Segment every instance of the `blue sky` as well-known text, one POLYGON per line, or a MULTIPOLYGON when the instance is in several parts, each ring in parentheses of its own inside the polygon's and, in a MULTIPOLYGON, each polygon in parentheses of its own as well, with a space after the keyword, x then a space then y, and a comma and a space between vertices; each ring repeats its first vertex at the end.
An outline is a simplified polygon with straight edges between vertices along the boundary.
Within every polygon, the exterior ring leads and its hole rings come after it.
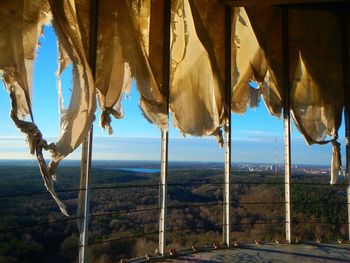
MULTIPOLYGON (((124 119, 118 120, 113 119, 112 124, 114 133, 111 137, 98 126, 99 111, 97 111, 94 132, 94 144, 93 159, 120 160, 160 160, 160 132, 157 127, 147 122, 143 117, 138 105, 139 96, 134 85, 128 98, 124 98, 123 104, 125 115, 124 119)), ((243 115, 232 114, 232 162, 275 162, 275 155, 278 163, 283 163, 283 121, 269 115, 262 101, 256 110, 249 110, 243 115)), ((34 70, 33 89, 33 109, 35 121, 45 137, 54 142, 59 130, 59 121, 56 82, 57 60, 56 42, 54 33, 51 27, 45 27, 34 70)), ((222 162, 224 157, 223 150, 219 148, 214 138, 183 137, 177 130, 171 127, 169 133, 170 138, 169 145, 169 160, 215 161, 222 162)), ((9 97, 1 82, 0 93, 0 159, 33 159, 28 152, 24 137, 13 124, 9 116, 10 104, 9 97)), ((292 133, 292 163, 329 164, 331 156, 331 145, 321 146, 307 146, 298 131, 293 126, 292 133)), ((62 84, 65 101, 65 105, 68 105, 71 85, 71 68, 67 68, 63 74, 62 84)), ((340 129, 340 141, 344 147, 344 128, 343 125, 340 129)), ((78 150, 68 158, 72 159, 80 159, 80 151, 78 150)))

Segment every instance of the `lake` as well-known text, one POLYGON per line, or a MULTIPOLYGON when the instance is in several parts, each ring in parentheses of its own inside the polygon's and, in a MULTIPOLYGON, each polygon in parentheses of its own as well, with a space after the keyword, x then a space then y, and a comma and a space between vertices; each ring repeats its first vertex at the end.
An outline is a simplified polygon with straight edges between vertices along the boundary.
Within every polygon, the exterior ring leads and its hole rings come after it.
POLYGON ((122 170, 135 172, 144 173, 159 173, 160 171, 159 169, 151 168, 115 168, 118 170, 122 170))

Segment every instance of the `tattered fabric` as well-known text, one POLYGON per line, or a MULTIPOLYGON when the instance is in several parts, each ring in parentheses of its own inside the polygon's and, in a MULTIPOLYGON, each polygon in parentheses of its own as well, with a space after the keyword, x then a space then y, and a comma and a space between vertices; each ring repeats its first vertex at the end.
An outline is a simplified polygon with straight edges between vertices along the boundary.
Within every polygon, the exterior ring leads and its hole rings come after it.
POLYGON ((283 93, 277 80, 275 70, 270 67, 271 60, 268 50, 264 49, 261 45, 254 29, 256 29, 255 24, 265 30, 270 30, 265 21, 259 21, 263 18, 269 17, 270 13, 262 15, 256 10, 252 11, 248 9, 240 8, 234 8, 233 12, 232 31, 232 102, 232 111, 236 113, 244 113, 248 106, 252 108, 258 106, 259 98, 262 95, 267 108, 272 115, 280 116, 282 107, 282 99, 283 93), (248 84, 252 81, 258 83, 257 87, 253 87, 248 84), (252 12, 253 17, 247 15, 252 12))
MULTIPOLYGON (((342 65, 340 50, 340 19, 328 12, 295 9, 289 11, 289 35, 290 81, 291 85, 290 94, 290 102, 292 115, 295 123, 308 144, 326 144, 328 135, 335 141, 340 124, 343 106, 343 97, 344 91, 341 79, 342 65)), ((281 70, 284 65, 281 49, 282 37, 281 26, 282 22, 281 9, 274 7, 261 7, 247 7, 247 11, 260 47, 264 50, 270 70, 274 77, 269 79, 278 93, 278 97, 283 98, 282 79, 281 70), (281 28, 272 30, 277 24, 281 28)), ((340 149, 334 141, 332 159, 332 183, 335 179, 340 169, 340 149)))
POLYGON ((83 47, 84 37, 81 33, 77 19, 76 8, 76 3, 74 0, 66 1, 59 1, 49 0, 53 16, 53 22, 59 41, 59 63, 58 77, 62 73, 65 67, 71 63, 73 64, 73 91, 68 109, 64 109, 61 93, 60 110, 61 117, 60 124, 60 134, 56 144, 56 148, 52 155, 52 160, 49 167, 50 175, 55 176, 58 163, 66 156, 79 146, 85 138, 91 126, 94 119, 94 113, 96 109, 96 95, 93 77, 88 62, 88 55, 83 47))
MULTIPOLYGON (((292 10, 289 15, 290 23, 290 45, 292 73, 295 72, 291 91, 291 107, 295 123, 297 127, 302 133, 308 144, 318 143, 323 144, 327 142, 327 136, 330 136, 332 140, 337 140, 339 127, 340 127, 343 107, 344 103, 344 88, 342 80, 342 61, 341 44, 340 19, 328 12, 324 12, 307 10, 292 10), (316 41, 320 44, 315 48, 316 41)), ((331 181, 334 184, 341 167, 340 156, 340 148, 336 142, 332 143, 333 151, 331 181)))
POLYGON ((206 2, 196 1, 178 0, 172 2, 171 49, 171 63, 170 108, 173 115, 173 123, 183 134, 187 134, 199 136, 217 134, 222 124, 223 110, 223 98, 224 90, 223 83, 224 61, 224 31, 225 27, 224 18, 224 7, 219 5, 216 1, 204 1, 206 2), (215 19, 210 13, 214 10, 217 10, 215 19))
MULTIPOLYGON (((99 0, 96 61, 89 61, 90 55, 91 0, 13 0, 0 2, 0 73, 11 98, 11 117, 16 125, 26 135, 31 154, 36 154, 45 185, 65 214, 65 206, 58 198, 53 188, 58 163, 80 145, 86 136, 95 118, 96 94, 102 111, 100 125, 111 133, 111 116, 118 118, 124 117, 121 105, 122 95, 130 90, 131 78, 135 79, 140 95, 140 106, 146 118, 163 130, 168 129, 168 105, 173 116, 174 125, 183 133, 197 136, 216 135, 222 144, 221 128, 224 122, 224 85, 225 59, 232 59, 232 95, 231 106, 234 113, 244 113, 248 107, 257 107, 261 95, 271 115, 281 116, 284 94, 282 73, 284 68, 281 8, 261 5, 233 9, 231 58, 227 58, 225 52, 225 6, 220 0, 173 0, 171 8, 171 23, 170 72, 164 71, 169 66, 164 64, 167 48, 164 41, 165 21, 164 6, 167 0, 99 0), (33 63, 42 26, 51 20, 51 12, 53 17, 52 22, 57 34, 59 55, 58 84, 60 119, 60 133, 57 143, 47 143, 35 123, 31 105, 33 63), (61 74, 69 64, 73 64, 73 88, 69 107, 64 109, 60 79, 61 74), (42 153, 43 149, 52 151, 52 159, 48 170, 42 153), (164 87, 164 76, 170 73, 170 87, 164 87), (96 71, 94 77, 89 62, 94 63, 96 71), (253 81, 257 85, 248 85, 253 81)), ((319 144, 332 143, 331 183, 335 183, 341 167, 340 146, 337 141, 344 101, 344 80, 349 72, 342 72, 343 57, 341 51, 344 47, 341 41, 345 33, 340 30, 343 24, 339 17, 330 12, 294 9, 289 11, 289 93, 292 117, 308 144, 319 144)), ((350 19, 346 13, 346 23, 350 26, 350 19)))
POLYGON ((54 144, 48 144, 35 124, 31 105, 32 83, 33 65, 38 44, 38 39, 41 34, 43 25, 49 22, 51 17, 47 0, 37 0, 33 1, 25 0, 15 0, 13 1, 2 1, 0 5, 0 13, 1 17, 0 28, 0 64, 0 68, 5 86, 10 94, 10 97, 12 102, 11 117, 16 125, 22 132, 26 134, 31 154, 35 153, 45 186, 59 206, 63 213, 67 214, 64 204, 60 201, 55 192, 53 186, 52 178, 49 173, 42 153, 42 149, 54 151, 56 149, 54 144), (24 120, 29 113, 31 121, 24 120))
MULTIPOLYGON (((108 0, 99 1, 98 13, 96 18, 98 22, 97 29, 98 35, 96 39, 97 45, 95 66, 96 70, 95 77, 95 85, 97 92, 99 105, 102 111, 100 119, 100 125, 103 129, 107 129, 109 134, 113 132, 110 124, 111 120, 110 115, 119 119, 123 117, 121 102, 123 93, 128 93, 131 86, 131 74, 128 65, 123 57, 118 31, 118 27, 117 18, 118 14, 116 1, 108 0)), ((91 39, 90 40, 91 16, 91 1, 85 0, 80 0, 76 2, 76 12, 85 52, 90 56, 89 51, 91 39)))
MULTIPOLYGON (((162 85, 160 76, 162 76, 162 60, 153 61, 150 57, 150 51, 156 51, 153 47, 162 47, 163 38, 160 30, 153 32, 156 35, 150 35, 150 24, 158 23, 163 24, 162 17, 149 17, 153 9, 156 8, 157 12, 163 12, 153 1, 149 0, 140 1, 126 0, 116 0, 117 13, 116 20, 119 39, 124 59, 129 64, 132 75, 136 80, 137 87, 141 95, 140 106, 147 119, 158 126, 161 130, 166 130, 168 126, 167 107, 165 94, 162 85), (151 19, 157 19, 152 22, 151 19)), ((162 52, 161 48, 158 52, 162 52)))

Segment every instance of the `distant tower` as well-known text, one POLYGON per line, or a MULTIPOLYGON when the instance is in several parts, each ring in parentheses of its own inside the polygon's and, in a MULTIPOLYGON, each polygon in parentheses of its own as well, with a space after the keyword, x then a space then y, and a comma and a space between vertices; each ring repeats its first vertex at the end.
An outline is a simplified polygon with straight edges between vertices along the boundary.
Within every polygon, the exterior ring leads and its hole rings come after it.
POLYGON ((274 160, 275 172, 275 176, 277 176, 277 136, 275 136, 274 141, 274 160))

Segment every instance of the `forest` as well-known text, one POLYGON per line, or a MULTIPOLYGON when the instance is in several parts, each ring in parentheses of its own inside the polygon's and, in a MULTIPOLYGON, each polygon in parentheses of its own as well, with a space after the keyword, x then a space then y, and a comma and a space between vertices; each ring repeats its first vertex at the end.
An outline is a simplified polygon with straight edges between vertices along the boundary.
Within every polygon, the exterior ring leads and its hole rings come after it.
MULTIPOLYGON (((70 217, 63 216, 46 190, 35 163, 18 162, 0 162, 0 262, 77 262, 79 243, 78 219, 76 215, 80 173, 79 162, 68 161, 60 167, 58 181, 55 186, 58 194, 67 206, 70 217)), ((133 258, 155 253, 158 245, 159 189, 159 163, 147 162, 101 162, 93 162, 91 190, 89 236, 89 258, 91 262, 115 262, 123 258, 133 258), (154 173, 134 171, 133 168, 155 169, 154 173)), ((180 249, 210 245, 214 242, 220 243, 222 238, 223 182, 223 163, 170 163, 168 177, 167 242, 167 249, 180 249)), ((283 241, 285 220, 284 183, 284 175, 266 171, 239 171, 234 167, 232 172, 231 221, 232 241, 236 240, 242 243, 253 243, 257 238, 262 242, 272 242, 276 239, 283 241)), ((329 186, 329 176, 304 174, 300 172, 292 174, 292 227, 293 238, 303 242, 314 242, 317 237, 324 242, 347 238, 347 205, 345 184, 329 186)))

